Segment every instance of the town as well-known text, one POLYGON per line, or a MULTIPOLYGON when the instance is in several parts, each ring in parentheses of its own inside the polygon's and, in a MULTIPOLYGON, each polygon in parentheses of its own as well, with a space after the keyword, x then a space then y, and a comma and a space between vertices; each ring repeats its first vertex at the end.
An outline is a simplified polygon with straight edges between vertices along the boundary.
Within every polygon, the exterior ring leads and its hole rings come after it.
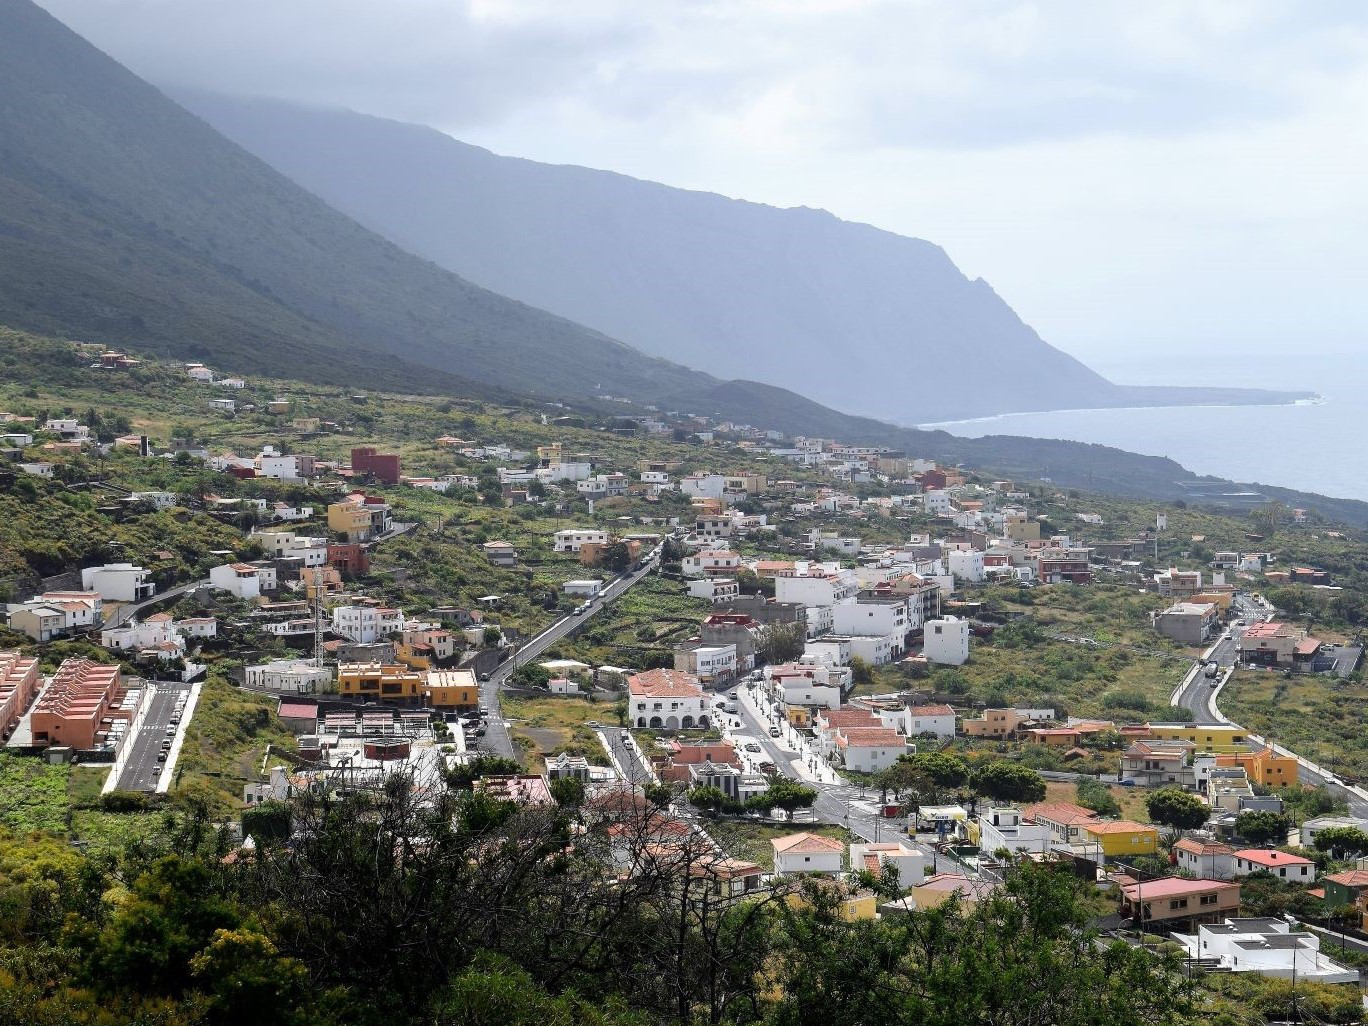
POLYGON ((1368 752, 1338 744, 1294 694, 1362 695, 1362 601, 1338 580, 1364 535, 1300 509, 1201 511, 1057 491, 1046 481, 1003 480, 924 456, 645 407, 604 396, 594 409, 426 402, 244 378, 202 363, 174 365, 89 344, 27 341, 23 358, 68 369, 69 396, 6 391, 0 487, 27 520, 4 546, 7 629, 0 644, 0 725, 6 798, 31 791, 0 814, 6 827, 58 831, 83 847, 113 847, 193 799, 232 837, 232 856, 247 857, 298 801, 383 793, 397 775, 430 793, 445 780, 517 809, 573 807, 585 828, 642 841, 611 848, 614 873, 639 872, 643 851, 703 852, 703 872, 731 902, 816 885, 850 922, 988 901, 1024 862, 1085 882, 1098 928, 1138 950, 1177 953, 1218 992, 1229 977, 1295 982, 1327 1007, 1357 1003, 1368 935, 1368 752))

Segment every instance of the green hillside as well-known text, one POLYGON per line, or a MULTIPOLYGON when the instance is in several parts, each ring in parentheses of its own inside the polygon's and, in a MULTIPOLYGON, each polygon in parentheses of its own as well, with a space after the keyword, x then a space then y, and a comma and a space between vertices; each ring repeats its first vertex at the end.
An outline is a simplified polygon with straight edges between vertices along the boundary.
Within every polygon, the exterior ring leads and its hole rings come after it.
POLYGON ((665 361, 648 358, 596 332, 487 291, 401 250, 337 212, 229 141, 25 0, 8 0, 0 6, 0 264, 0 323, 212 361, 244 371, 470 394, 483 386, 543 394, 587 394, 597 389, 647 395, 670 391, 700 376, 665 361))

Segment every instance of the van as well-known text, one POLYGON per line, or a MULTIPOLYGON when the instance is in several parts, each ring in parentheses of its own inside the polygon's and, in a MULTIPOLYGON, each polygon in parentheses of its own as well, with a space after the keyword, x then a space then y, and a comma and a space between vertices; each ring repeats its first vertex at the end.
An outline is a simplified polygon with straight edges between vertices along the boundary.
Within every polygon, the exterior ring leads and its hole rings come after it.
POLYGON ((621 741, 626 742, 631 741, 631 734, 629 729, 621 729, 619 735, 621 741))

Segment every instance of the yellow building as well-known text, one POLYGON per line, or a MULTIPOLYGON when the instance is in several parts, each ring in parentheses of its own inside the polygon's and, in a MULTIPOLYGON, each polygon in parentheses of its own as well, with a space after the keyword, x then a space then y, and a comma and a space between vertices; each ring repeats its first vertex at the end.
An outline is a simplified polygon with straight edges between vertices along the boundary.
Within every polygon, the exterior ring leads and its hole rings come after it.
POLYGON ((1183 740, 1193 742, 1197 752, 1224 753, 1244 752, 1247 734, 1243 728, 1233 725, 1151 724, 1148 727, 1149 738, 1161 740, 1183 740))
POLYGON ((479 704, 479 687, 474 673, 469 670, 439 670, 427 672, 423 688, 429 707, 438 710, 459 710, 476 708, 479 704))
POLYGON ((362 503, 341 502, 328 505, 327 520, 329 529, 338 533, 350 540, 369 538, 371 531, 372 519, 370 511, 362 503))
POLYGON ((1024 718, 1011 709, 1002 709, 988 708, 981 718, 967 718, 962 721, 964 733, 969 736, 981 737, 1004 738, 1011 736, 1025 722, 1024 718))
POLYGON ((795 705, 786 706, 786 716, 790 725, 797 729, 806 729, 812 726, 812 710, 807 707, 795 705))
POLYGON ((1298 764, 1295 758, 1288 756, 1281 756, 1266 748, 1259 751, 1217 755, 1215 762, 1218 767, 1242 766, 1251 782, 1269 788, 1292 787, 1298 785, 1298 764))
POLYGON ((1125 820, 1119 821, 1104 821, 1081 824, 1081 840, 1097 843, 1103 855, 1108 858, 1153 854, 1158 852, 1158 829, 1149 825, 1125 820))
MULTIPOLYGON (((842 918, 848 922, 876 919, 878 897, 871 891, 854 889, 838 881, 813 878, 809 882, 811 886, 829 889, 836 894, 842 918)), ((789 894, 785 899, 792 907, 799 908, 808 907, 810 903, 801 890, 789 894)))
POLYGON ((424 675, 402 665, 373 663, 340 663, 338 669, 338 690, 341 695, 413 704, 421 704, 424 693, 424 675))

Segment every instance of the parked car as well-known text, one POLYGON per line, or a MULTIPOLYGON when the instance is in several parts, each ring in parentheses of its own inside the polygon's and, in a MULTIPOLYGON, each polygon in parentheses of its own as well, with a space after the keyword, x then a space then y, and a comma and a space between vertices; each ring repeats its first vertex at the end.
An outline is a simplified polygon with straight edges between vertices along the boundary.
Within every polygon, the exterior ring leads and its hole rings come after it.
POLYGON ((781 737, 782 733, 781 729, 777 726, 772 726, 769 731, 771 738, 777 738, 781 737))
POLYGON ((164 762, 167 760, 168 754, 166 751, 158 752, 157 759, 158 762, 164 762))

